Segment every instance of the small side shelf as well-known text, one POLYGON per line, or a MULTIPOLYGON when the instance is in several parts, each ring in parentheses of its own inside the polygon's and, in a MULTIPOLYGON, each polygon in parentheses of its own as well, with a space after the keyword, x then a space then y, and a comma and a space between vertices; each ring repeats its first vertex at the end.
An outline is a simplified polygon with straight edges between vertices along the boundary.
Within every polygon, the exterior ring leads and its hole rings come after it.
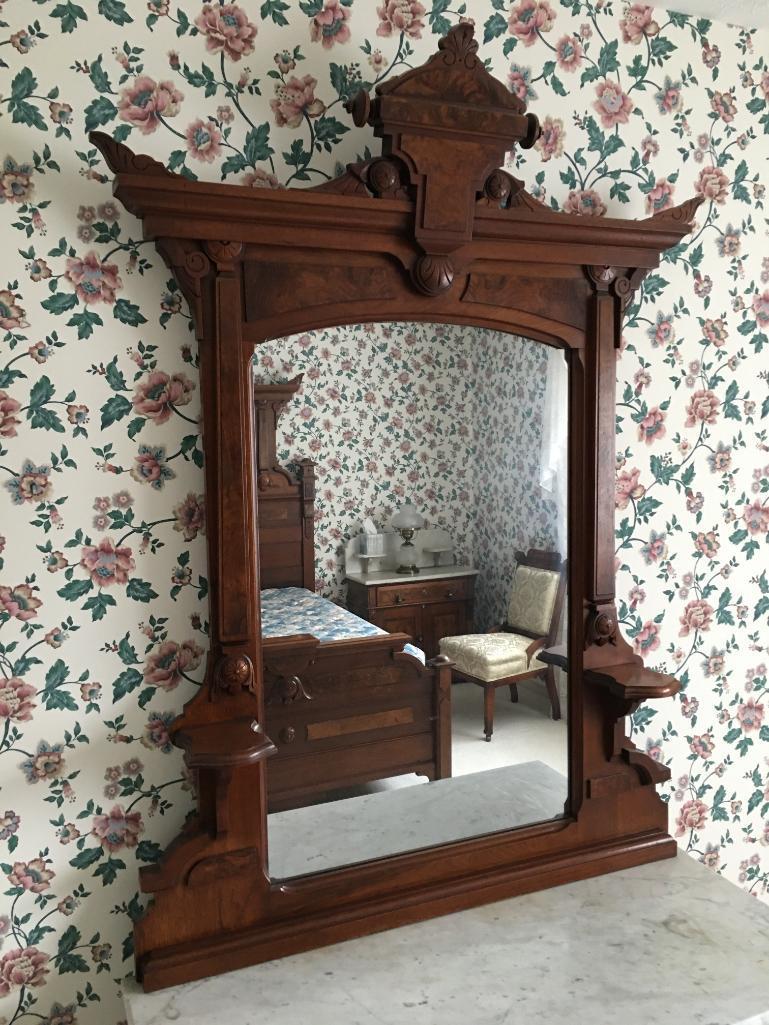
POLYGON ((189 768, 229 769, 258 763, 278 750, 253 717, 246 716, 234 719, 188 727, 177 732, 174 738, 175 744, 184 750, 189 768))

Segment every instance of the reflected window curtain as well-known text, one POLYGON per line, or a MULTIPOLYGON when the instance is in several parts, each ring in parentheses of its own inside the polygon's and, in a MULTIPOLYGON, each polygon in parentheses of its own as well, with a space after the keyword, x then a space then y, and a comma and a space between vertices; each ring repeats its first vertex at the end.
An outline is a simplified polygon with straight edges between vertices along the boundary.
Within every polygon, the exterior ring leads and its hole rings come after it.
POLYGON ((544 494, 554 504, 553 538, 562 557, 567 557, 567 535, 568 415, 568 381, 567 366, 561 349, 548 348, 546 385, 542 421, 542 434, 540 458, 540 486, 544 494))

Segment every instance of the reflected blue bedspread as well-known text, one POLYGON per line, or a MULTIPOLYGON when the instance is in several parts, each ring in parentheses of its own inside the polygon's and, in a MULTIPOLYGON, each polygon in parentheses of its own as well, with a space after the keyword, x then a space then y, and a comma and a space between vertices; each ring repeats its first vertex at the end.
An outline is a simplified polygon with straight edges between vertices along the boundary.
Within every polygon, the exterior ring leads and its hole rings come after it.
MULTIPOLYGON (((265 589, 261 591, 262 621, 263 637, 273 637, 304 633, 313 635, 323 642, 352 638, 383 635, 387 632, 329 601, 306 589, 297 587, 265 589)), ((425 662, 424 653, 416 646, 408 643, 403 650, 425 662)))

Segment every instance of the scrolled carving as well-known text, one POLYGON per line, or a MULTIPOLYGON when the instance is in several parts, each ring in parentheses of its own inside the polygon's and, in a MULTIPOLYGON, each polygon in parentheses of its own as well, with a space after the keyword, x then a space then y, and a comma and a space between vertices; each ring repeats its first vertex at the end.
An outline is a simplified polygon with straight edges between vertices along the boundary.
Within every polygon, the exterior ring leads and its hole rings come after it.
POLYGON ((89 134, 89 141, 95 145, 101 152, 110 170, 116 174, 121 173, 138 174, 156 176, 178 177, 161 163, 153 158, 143 154, 135 154, 130 148, 114 139, 106 133, 95 131, 89 134))
POLYGON ((193 249, 187 251, 184 256, 184 270, 193 278, 202 278, 210 271, 211 263, 207 256, 200 249, 193 249))
POLYGON ((417 260, 412 269, 412 279, 415 285, 420 291, 429 296, 437 296, 451 287, 454 279, 454 269, 450 256, 425 254, 417 260))
POLYGON ((217 688, 233 695, 244 689, 253 690, 253 665, 249 657, 243 653, 222 656, 216 664, 215 675, 215 680, 217 688))
POLYGON ((299 676, 294 675, 281 679, 282 698, 283 704, 289 704, 301 699, 309 701, 312 700, 312 695, 308 689, 303 683, 299 676))

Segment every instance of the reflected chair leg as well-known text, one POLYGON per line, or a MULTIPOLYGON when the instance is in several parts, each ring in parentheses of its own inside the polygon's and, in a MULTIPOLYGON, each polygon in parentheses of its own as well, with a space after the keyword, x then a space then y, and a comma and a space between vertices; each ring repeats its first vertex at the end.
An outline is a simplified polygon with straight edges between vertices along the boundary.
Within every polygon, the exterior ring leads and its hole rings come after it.
POLYGON ((554 668, 550 666, 545 670, 544 677, 546 686, 551 706, 553 720, 560 720, 561 716, 560 699, 555 679, 554 668))
POLYGON ((509 686, 510 696, 511 702, 517 703, 519 699, 518 696, 517 684, 510 684, 509 686))
POLYGON ((484 726, 485 740, 490 743, 493 732, 495 689, 494 685, 486 685, 484 688, 484 726))

